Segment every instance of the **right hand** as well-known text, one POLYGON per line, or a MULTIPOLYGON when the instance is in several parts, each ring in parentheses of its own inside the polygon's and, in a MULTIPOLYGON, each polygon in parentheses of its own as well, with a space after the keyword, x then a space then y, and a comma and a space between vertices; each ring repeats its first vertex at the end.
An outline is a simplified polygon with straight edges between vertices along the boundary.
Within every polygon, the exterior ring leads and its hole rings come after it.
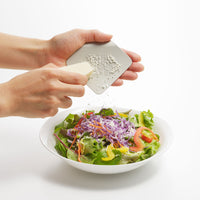
POLYGON ((80 97, 84 95, 84 86, 87 82, 87 77, 83 75, 76 73, 68 72, 61 70, 53 64, 49 64, 39 69, 36 69, 15 77, 8 82, 1 85, 5 95, 3 96, 4 100, 4 106, 5 110, 4 116, 12 116, 35 117, 40 117, 42 118, 55 115, 58 111, 58 108, 67 108, 71 106, 72 102, 71 98, 68 96, 80 97))

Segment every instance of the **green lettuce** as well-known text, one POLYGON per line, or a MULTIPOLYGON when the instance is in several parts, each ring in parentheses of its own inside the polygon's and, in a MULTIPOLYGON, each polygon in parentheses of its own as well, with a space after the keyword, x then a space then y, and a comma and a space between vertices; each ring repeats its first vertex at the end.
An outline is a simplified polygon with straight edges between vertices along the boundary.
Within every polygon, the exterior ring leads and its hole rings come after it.
POLYGON ((86 136, 82 138, 80 142, 81 146, 81 153, 85 155, 90 154, 94 155, 95 157, 96 155, 102 148, 102 143, 98 143, 96 139, 88 136, 86 136))
MULTIPOLYGON (((67 158, 75 161, 78 161, 78 157, 77 153, 76 153, 73 151, 69 149, 67 151, 67 158)), ((91 164, 93 164, 93 159, 91 159, 91 158, 87 156, 81 155, 80 158, 81 162, 91 164)))
POLYGON ((60 130, 64 128, 64 121, 60 123, 61 124, 56 125, 54 129, 54 133, 56 133, 60 131, 60 130))
POLYGON ((107 161, 103 161, 102 159, 103 157, 107 157, 107 154, 105 149, 101 151, 97 154, 96 160, 95 158, 94 163, 94 164, 101 165, 116 165, 120 164, 120 161, 122 157, 122 153, 120 151, 116 150, 112 150, 115 155, 115 158, 111 159, 113 160, 107 161))
MULTIPOLYGON (((57 141, 55 147, 55 148, 59 154, 65 157, 66 157, 67 150, 64 146, 60 141, 57 141)), ((69 146, 69 143, 67 142, 67 138, 63 138, 61 139, 63 143, 67 146, 69 146)))
POLYGON ((144 160, 154 155, 158 150, 160 146, 160 143, 158 141, 154 140, 154 141, 144 148, 140 155, 139 156, 138 160, 137 161, 137 162, 143 160, 144 160))
POLYGON ((146 113, 146 111, 142 111, 139 115, 139 120, 140 126, 144 126, 150 129, 152 129, 152 128, 154 125, 153 116, 154 118, 153 113, 149 112, 151 111, 149 109, 146 113))
POLYGON ((135 124, 133 125, 137 128, 140 127, 139 120, 139 115, 137 114, 135 114, 134 117, 129 118, 129 121, 133 123, 135 124))
POLYGON ((114 113, 112 109, 110 108, 103 108, 105 109, 101 109, 101 110, 98 114, 103 116, 107 116, 114 115, 114 113))
POLYGON ((120 164, 126 164, 136 162, 139 157, 139 154, 137 153, 127 152, 123 154, 122 153, 122 158, 120 162, 120 164))
POLYGON ((78 122, 80 118, 79 115, 75 114, 69 114, 65 119, 64 121, 59 124, 55 126, 54 131, 54 133, 56 133, 60 131, 62 129, 69 129, 74 127, 78 122))
POLYGON ((75 161, 78 161, 78 155, 73 151, 69 149, 67 151, 67 158, 75 161))
POLYGON ((129 120, 129 121, 134 123, 135 127, 137 128, 143 126, 141 127, 146 127, 150 129, 152 129, 152 128, 154 125, 153 116, 154 118, 152 111, 151 113, 149 109, 148 111, 143 111, 139 113, 141 114, 135 114, 133 118, 132 116, 129 120))
POLYGON ((79 115, 75 114, 70 114, 65 118, 64 122, 67 129, 74 128, 74 127, 78 122, 80 118, 79 115))

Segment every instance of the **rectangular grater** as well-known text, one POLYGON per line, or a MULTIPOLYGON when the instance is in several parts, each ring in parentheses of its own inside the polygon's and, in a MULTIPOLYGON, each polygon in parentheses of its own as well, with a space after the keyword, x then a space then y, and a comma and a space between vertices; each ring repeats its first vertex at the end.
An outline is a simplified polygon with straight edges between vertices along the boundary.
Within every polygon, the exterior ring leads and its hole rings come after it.
POLYGON ((132 62, 132 61, 128 55, 124 52, 116 45, 111 41, 110 42, 104 43, 88 43, 83 46, 72 55, 67 61, 67 65, 84 62, 86 61, 90 63, 94 70, 90 76, 88 80, 87 86, 97 94, 101 94, 117 80, 130 66, 132 62))

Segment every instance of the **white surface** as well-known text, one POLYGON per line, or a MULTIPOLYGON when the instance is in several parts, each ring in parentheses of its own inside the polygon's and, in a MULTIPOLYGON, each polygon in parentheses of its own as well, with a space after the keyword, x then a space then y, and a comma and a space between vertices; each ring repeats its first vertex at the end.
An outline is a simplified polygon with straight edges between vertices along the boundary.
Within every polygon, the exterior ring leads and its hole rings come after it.
MULTIPOLYGON (((139 79, 134 82, 127 82, 120 88, 109 88, 111 102, 126 107, 130 105, 138 110, 150 108, 152 112, 169 122, 175 135, 174 144, 168 153, 160 160, 154 161, 134 171, 117 175, 95 175, 79 171, 65 164, 61 161, 55 162, 55 157, 45 150, 39 140, 39 131, 45 119, 28 119, 13 117, 0 119, 1 130, 0 151, 0 199, 59 199, 64 198, 71 199, 98 200, 103 198, 116 200, 126 198, 157 200, 186 200, 190 199, 195 200, 200 199, 199 183, 200 175, 200 167, 199 146, 200 136, 198 127, 200 109, 199 104, 200 100, 199 91, 200 82, 199 77, 199 68, 200 38, 199 21, 200 17, 198 0, 173 0, 163 1, 157 0, 125 1, 85 1, 68 1, 64 0, 56 1, 45 0, 23 1, 0 0, 0 31, 8 33, 30 37, 49 38, 55 34, 75 28, 96 28, 114 35, 113 41, 125 48, 137 52, 142 56, 145 67, 145 71, 139 75, 139 79)), ((2 82, 9 79, 23 71, 5 70, 1 69, 0 78, 2 82)), ((88 98, 75 99, 73 106, 87 102, 88 98)), ((93 95, 87 90, 86 95, 93 98, 93 95)), ((102 101, 100 97, 92 99, 102 101)), ((109 100, 109 96, 104 98, 109 100)))
MULTIPOLYGON (((62 122, 66 117, 70 113, 74 114, 78 114, 80 115, 88 109, 83 108, 79 107, 80 108, 73 108, 59 113, 45 122, 40 131, 40 139, 45 148, 50 152, 63 160, 63 161, 72 166, 83 171, 99 174, 116 174, 130 171, 140 167, 148 163, 156 158, 161 158, 165 152, 169 149, 172 144, 173 138, 173 134, 171 129, 167 123, 166 121, 157 117, 154 118, 155 124, 154 128, 154 132, 159 134, 160 138, 160 143, 161 145, 158 151, 155 155, 148 159, 136 163, 121 165, 110 166, 104 165, 105 166, 99 165, 97 165, 81 163, 66 158, 59 155, 55 149, 56 140, 54 134, 53 136, 55 126, 62 122)), ((115 107, 110 107, 114 110, 117 110, 119 113, 128 111, 131 108, 124 108, 113 106, 115 107)), ((103 107, 95 106, 91 109, 98 113, 102 108, 103 107)), ((136 114, 140 113, 139 112, 135 110, 131 112, 136 114)))

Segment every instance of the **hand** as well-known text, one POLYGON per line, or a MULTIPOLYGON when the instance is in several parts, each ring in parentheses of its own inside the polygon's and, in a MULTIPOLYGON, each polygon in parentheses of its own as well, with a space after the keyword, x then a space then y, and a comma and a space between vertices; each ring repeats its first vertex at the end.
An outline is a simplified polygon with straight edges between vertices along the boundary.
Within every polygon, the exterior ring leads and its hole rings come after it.
POLYGON ((79 97, 84 95, 84 86, 87 82, 87 77, 83 75, 65 71, 58 69, 58 67, 52 64, 49 64, 44 67, 30 71, 21 75, 17 76, 6 83, 0 85, 1 98, 0 101, 1 105, 0 110, 0 116, 7 116, 12 115, 12 116, 35 117, 42 117, 52 116, 56 114, 59 108, 67 108, 71 106, 72 102, 69 96, 79 97))
MULTIPOLYGON (((76 29, 56 36, 49 40, 48 43, 46 50, 46 63, 50 62, 55 64, 58 66, 62 66, 66 64, 66 61, 72 54, 86 43, 93 42, 107 42, 111 40, 112 36, 112 35, 105 34, 97 30, 84 30, 76 29)), ((138 63, 141 59, 140 56, 135 53, 126 50, 122 50, 131 58, 132 62, 133 60, 132 64, 126 72, 114 83, 113 82, 113 86, 119 86, 123 84, 123 80, 133 80, 137 79, 137 72, 141 72, 144 68, 142 64, 138 63)))

